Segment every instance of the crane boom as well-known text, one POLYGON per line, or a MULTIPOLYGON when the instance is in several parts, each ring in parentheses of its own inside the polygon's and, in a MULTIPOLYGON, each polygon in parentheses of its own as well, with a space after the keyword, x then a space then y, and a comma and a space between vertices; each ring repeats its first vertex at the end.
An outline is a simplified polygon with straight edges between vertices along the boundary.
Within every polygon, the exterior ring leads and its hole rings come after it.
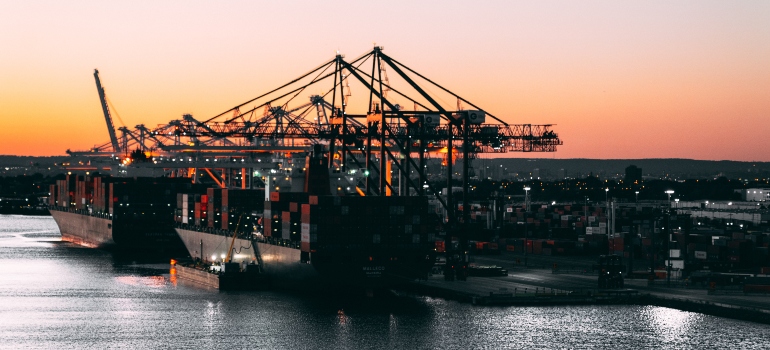
POLYGON ((94 75, 104 116, 105 118, 112 146, 114 152, 119 153, 121 152, 111 115, 109 109, 106 99, 105 93, 100 81, 98 69, 95 69, 94 75))

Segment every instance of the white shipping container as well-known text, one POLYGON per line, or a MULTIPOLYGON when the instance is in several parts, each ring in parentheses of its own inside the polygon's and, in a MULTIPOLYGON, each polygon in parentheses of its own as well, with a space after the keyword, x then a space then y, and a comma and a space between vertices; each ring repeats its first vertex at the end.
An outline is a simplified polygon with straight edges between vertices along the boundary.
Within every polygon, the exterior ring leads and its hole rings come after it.
POLYGON ((666 266, 668 266, 670 262, 672 270, 673 269, 684 269, 684 260, 666 260, 665 262, 666 266))

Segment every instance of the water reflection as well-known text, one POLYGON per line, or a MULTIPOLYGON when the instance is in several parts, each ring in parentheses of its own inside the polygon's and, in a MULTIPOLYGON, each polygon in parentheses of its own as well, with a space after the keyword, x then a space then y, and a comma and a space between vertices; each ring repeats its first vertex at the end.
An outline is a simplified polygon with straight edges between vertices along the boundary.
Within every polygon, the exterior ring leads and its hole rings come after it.
POLYGON ((175 275, 166 260, 158 263, 98 250, 55 243, 58 232, 51 218, 20 219, 0 217, 0 272, 0 348, 136 348, 389 348, 397 349, 616 348, 770 348, 767 326, 662 308, 629 305, 546 307, 481 307, 438 299, 407 295, 364 296, 299 294, 279 292, 227 292, 206 290, 175 282, 175 275))
POLYGON ((127 285, 136 286, 142 286, 154 288, 159 288, 166 287, 168 282, 165 277, 161 276, 115 276, 114 278, 118 283, 127 285))
POLYGON ((703 315, 694 313, 665 307, 648 306, 643 308, 642 314, 655 334, 658 334, 663 342, 670 342, 678 340, 684 335, 689 334, 692 328, 697 326, 697 322, 701 321, 703 315))

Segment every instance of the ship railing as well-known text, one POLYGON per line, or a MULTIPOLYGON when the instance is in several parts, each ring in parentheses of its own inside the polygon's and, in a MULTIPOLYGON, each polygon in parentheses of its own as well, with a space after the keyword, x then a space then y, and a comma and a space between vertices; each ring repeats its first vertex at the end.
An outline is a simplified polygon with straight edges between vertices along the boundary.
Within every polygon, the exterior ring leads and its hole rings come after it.
POLYGON ((46 209, 79 214, 83 215, 102 218, 107 218, 107 219, 111 218, 111 214, 107 212, 97 211, 90 211, 86 209, 77 209, 72 207, 54 206, 49 205, 46 209))

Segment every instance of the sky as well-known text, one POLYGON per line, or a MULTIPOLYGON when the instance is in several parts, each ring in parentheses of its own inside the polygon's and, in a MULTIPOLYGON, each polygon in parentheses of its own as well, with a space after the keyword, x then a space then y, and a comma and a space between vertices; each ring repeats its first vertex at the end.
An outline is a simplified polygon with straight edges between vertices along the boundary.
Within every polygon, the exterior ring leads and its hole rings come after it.
MULTIPOLYGON (((565 144, 552 154, 509 154, 514 157, 631 159, 636 158, 682 158, 714 160, 770 161, 770 1, 402 1, 372 2, 360 1, 70 1, 0 0, 0 154, 31 155, 64 155, 66 150, 85 150, 109 140, 92 73, 97 68, 116 115, 115 126, 160 125, 189 112, 202 121, 272 89, 333 58, 337 50, 351 59, 371 50, 374 42, 384 47, 385 53, 511 124, 551 124, 565 144)), ((369 95, 352 90, 353 98, 367 99, 369 95)))

